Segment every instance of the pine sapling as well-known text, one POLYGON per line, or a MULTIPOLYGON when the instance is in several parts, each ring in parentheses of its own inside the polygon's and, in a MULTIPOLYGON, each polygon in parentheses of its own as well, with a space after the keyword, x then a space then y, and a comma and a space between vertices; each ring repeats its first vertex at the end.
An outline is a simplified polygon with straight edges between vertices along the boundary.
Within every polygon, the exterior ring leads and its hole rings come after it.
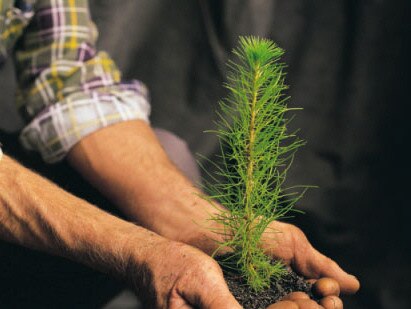
POLYGON ((287 130, 288 120, 286 116, 291 109, 287 107, 287 97, 283 94, 286 88, 285 81, 284 64, 279 61, 284 51, 270 40, 253 37, 240 37, 239 47, 233 51, 237 60, 228 62, 229 70, 226 87, 229 93, 227 97, 220 102, 220 111, 218 117, 216 133, 219 139, 221 152, 217 157, 216 175, 209 175, 215 180, 205 181, 205 190, 208 194, 207 200, 211 202, 218 201, 227 210, 212 218, 223 226, 225 230, 215 231, 226 236, 219 246, 231 248, 233 253, 220 262, 227 267, 234 267, 244 278, 250 287, 256 291, 262 290, 270 285, 270 280, 274 277, 279 277, 284 273, 285 269, 280 261, 274 262, 264 252, 261 246, 262 235, 273 221, 285 217, 302 195, 296 187, 284 188, 283 185, 295 151, 305 143, 287 130), (217 177, 224 181, 216 182, 217 177))

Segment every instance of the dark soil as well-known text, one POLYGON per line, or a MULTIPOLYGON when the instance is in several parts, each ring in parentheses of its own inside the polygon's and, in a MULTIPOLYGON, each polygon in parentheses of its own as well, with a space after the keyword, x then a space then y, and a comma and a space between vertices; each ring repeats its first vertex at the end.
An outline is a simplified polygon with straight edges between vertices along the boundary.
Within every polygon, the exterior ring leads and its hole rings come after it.
POLYGON ((238 274, 223 268, 224 276, 231 292, 242 306, 246 309, 266 309, 269 305, 273 304, 288 294, 292 292, 302 291, 308 294, 313 298, 314 298, 311 292, 311 285, 304 280, 304 278, 291 271, 280 279, 271 281, 271 287, 261 292, 257 293, 247 286, 242 277, 238 274))

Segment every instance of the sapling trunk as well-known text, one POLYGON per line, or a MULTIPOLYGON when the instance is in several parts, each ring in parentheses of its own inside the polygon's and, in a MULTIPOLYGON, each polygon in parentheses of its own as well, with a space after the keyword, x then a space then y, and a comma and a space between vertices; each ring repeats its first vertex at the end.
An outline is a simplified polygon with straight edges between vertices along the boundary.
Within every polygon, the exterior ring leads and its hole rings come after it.
POLYGON ((284 64, 278 61, 284 52, 271 41, 254 37, 240 37, 239 48, 233 50, 237 60, 228 62, 229 73, 226 87, 229 92, 229 96, 220 102, 220 108, 217 133, 220 143, 221 153, 218 157, 222 164, 216 164, 218 178, 224 178, 223 182, 210 183, 206 182, 205 187, 211 201, 218 200, 227 210, 217 217, 212 218, 224 226, 224 231, 216 231, 225 235, 225 241, 219 245, 231 248, 234 253, 222 261, 242 274, 250 286, 257 291, 269 286, 271 278, 280 276, 285 272, 281 262, 272 262, 270 257, 265 255, 260 244, 261 238, 270 223, 285 216, 292 208, 302 194, 291 188, 283 188, 283 184, 294 153, 304 142, 292 133, 288 133, 286 113, 292 110, 286 106, 287 97, 283 93, 286 88, 284 84, 284 64))

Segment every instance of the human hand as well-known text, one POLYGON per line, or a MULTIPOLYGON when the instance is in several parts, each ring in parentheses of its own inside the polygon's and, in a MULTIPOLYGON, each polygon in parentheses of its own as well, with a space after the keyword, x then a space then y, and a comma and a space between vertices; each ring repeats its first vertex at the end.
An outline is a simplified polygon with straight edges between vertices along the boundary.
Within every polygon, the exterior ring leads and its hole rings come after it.
MULTIPOLYGON (((281 301, 268 307, 271 309, 292 308, 308 309, 315 308, 338 309, 343 308, 343 301, 339 298, 340 292, 351 294, 355 293, 359 288, 359 281, 353 276, 348 274, 343 270, 336 263, 313 248, 302 231, 293 225, 274 221, 268 228, 262 239, 263 247, 268 255, 276 259, 281 259, 295 271, 306 278, 314 286, 312 291, 319 300, 319 304, 313 300, 311 300, 307 294, 300 292, 292 293, 288 295, 281 301)), ((201 248, 201 244, 205 242, 198 238, 197 246, 201 248)), ((225 250, 220 253, 224 254, 225 250)))
MULTIPOLYGON (((268 255, 275 259, 279 259, 283 261, 299 274, 303 276, 313 284, 313 291, 320 300, 320 304, 325 308, 342 308, 343 304, 339 297, 340 291, 344 294, 353 294, 358 290, 360 285, 357 279, 340 268, 337 263, 320 253, 311 245, 303 232, 295 226, 290 224, 275 221, 270 224, 263 236, 262 241, 262 245, 268 255)), ((212 239, 212 237, 204 228, 201 232, 195 233, 191 233, 191 237, 189 243, 208 252, 212 246, 205 235, 212 239)), ((308 301, 308 295, 304 295, 306 299, 297 301, 299 308, 318 308, 312 307, 313 301, 308 301)), ((296 296, 293 293, 290 298, 276 304, 290 306, 290 301, 297 302, 292 298, 296 296)), ((211 226, 215 231, 219 226, 211 226)), ((224 249, 220 253, 222 254, 226 253, 224 249)), ((301 298, 301 293, 296 295, 301 298)), ((216 224, 213 220, 210 224, 216 224)))
MULTIPOLYGON (((290 224, 274 221, 269 227, 263 238, 263 246, 267 253, 274 258, 281 259, 295 271, 308 279, 318 279, 326 277, 332 278, 338 283, 340 291, 345 294, 352 294, 358 291, 360 285, 357 279, 340 268, 338 264, 318 251, 311 245, 303 232, 295 226, 290 224)), ((318 291, 322 291, 321 286, 318 291)))
POLYGON ((338 264, 329 258, 320 253, 311 245, 303 232, 298 228, 290 224, 274 221, 269 227, 263 238, 263 246, 267 253, 274 258, 283 260, 286 264, 291 266, 293 270, 308 279, 313 285, 313 291, 316 296, 320 298, 319 305, 314 301, 309 299, 308 295, 299 292, 290 294, 281 301, 269 307, 268 309, 299 309, 323 308, 330 309, 343 309, 343 303, 339 297, 340 292, 347 294, 352 294, 359 290, 360 285, 357 279, 340 268, 338 264))
MULTIPOLYGON (((133 284, 137 292, 151 308, 197 308, 198 305, 202 308, 241 308, 230 293, 222 276, 221 270, 214 260, 196 249, 177 242, 166 241, 154 246, 144 267, 146 273, 136 275, 133 284), (140 280, 141 276, 146 280, 140 280), (147 290, 152 292, 147 294, 147 290), (141 291, 145 292, 141 296, 141 291)), ((340 291, 340 285, 336 280, 324 277, 320 272, 318 276, 312 273, 305 272, 307 278, 322 278, 318 280, 312 279, 313 287, 313 293, 320 299, 319 304, 315 301, 310 299, 307 294, 300 292, 295 292, 288 295, 283 299, 266 309, 309 309, 313 308, 342 309, 344 304, 339 297, 340 291)), ((294 260, 301 264, 299 257, 304 252, 297 249, 299 244, 303 244, 302 239, 309 244, 303 233, 294 226, 282 223, 276 225, 276 230, 280 227, 295 238, 296 244, 286 238, 280 237, 283 247, 268 253, 274 257, 279 258, 292 265, 294 260), (294 252, 293 257, 287 256, 289 251, 294 252), (294 250, 289 249, 293 243, 294 250)), ((273 245, 272 241, 279 242, 278 238, 272 239, 269 234, 264 237, 265 246, 273 245)), ((342 279, 343 286, 354 292, 353 282, 342 279)), ((298 266, 295 270, 303 270, 302 266, 298 266)), ((307 254, 307 264, 311 258, 307 254)), ((277 242, 276 246, 280 246, 277 242)), ((339 268, 341 272, 345 273, 339 268)))
MULTIPOLYGON (((319 304, 310 299, 308 295, 301 293, 293 293, 274 305, 278 306, 270 309, 281 308, 293 308, 308 309, 315 308, 338 309, 343 307, 343 303, 339 297, 340 292, 347 294, 354 294, 359 288, 359 281, 353 276, 348 274, 343 270, 333 261, 319 252, 311 245, 302 231, 293 225, 274 221, 269 227, 263 237, 262 242, 267 254, 276 259, 281 259, 295 271, 313 283, 314 292, 319 300, 319 304)), ((216 235, 211 231, 220 229, 217 222, 204 219, 209 218, 211 211, 218 211, 217 206, 210 211, 200 211, 192 213, 186 217, 186 224, 180 230, 179 240, 196 247, 209 254, 213 252, 216 248, 216 235), (190 222, 194 222, 194 226, 190 226, 190 222), (195 224, 198 222, 203 222, 203 224, 195 224)), ((201 209, 202 205, 201 200, 197 200, 196 206, 201 209)), ((223 248, 221 254, 227 253, 223 248)))
MULTIPOLYGON (((137 294, 143 302, 145 307, 150 308, 186 309, 190 308, 213 309, 240 309, 241 307, 229 291, 228 287, 223 277, 221 269, 218 265, 211 257, 192 247, 173 241, 163 240, 148 248, 144 248, 149 252, 145 256, 145 263, 136 262, 132 253, 130 260, 129 267, 127 272, 130 280, 137 294)), ((142 252, 135 252, 140 256, 142 252)))

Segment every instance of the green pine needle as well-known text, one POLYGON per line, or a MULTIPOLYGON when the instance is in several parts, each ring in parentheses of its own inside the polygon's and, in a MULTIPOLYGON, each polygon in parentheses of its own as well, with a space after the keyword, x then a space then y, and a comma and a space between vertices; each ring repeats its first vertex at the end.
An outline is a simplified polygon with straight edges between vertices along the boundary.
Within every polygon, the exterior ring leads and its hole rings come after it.
POLYGON ((226 87, 229 91, 229 96, 220 103, 218 127, 215 132, 219 138, 222 153, 218 156, 221 164, 216 164, 217 170, 215 178, 223 177, 225 181, 221 183, 205 184, 206 191, 209 195, 208 201, 218 200, 227 211, 212 219, 224 225, 224 231, 218 232, 225 234, 227 240, 219 245, 231 248, 234 253, 231 260, 223 262, 233 266, 243 275, 250 286, 257 291, 269 286, 271 277, 280 277, 285 271, 281 262, 273 263, 269 257, 265 255, 260 245, 262 235, 270 223, 286 216, 305 191, 299 192, 294 188, 282 188, 295 151, 305 143, 293 133, 289 133, 286 127, 289 122, 286 115, 291 109, 286 106, 287 98, 283 93, 287 87, 284 83, 284 64, 279 61, 284 52, 272 41, 255 37, 240 37, 239 47, 233 51, 237 61, 228 61, 229 72, 226 87))

